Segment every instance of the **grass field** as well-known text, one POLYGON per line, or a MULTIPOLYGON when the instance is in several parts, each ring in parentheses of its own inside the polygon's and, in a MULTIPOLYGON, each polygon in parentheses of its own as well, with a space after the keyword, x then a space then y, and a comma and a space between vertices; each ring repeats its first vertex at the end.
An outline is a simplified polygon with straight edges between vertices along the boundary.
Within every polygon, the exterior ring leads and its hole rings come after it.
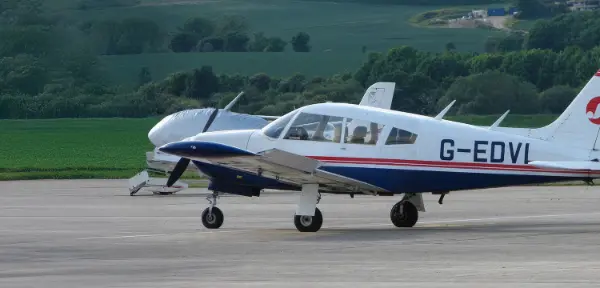
MULTIPOLYGON (((154 118, 145 119, 66 119, 44 120, 0 120, 0 131, 3 131, 0 143, 2 150, 0 154, 0 180, 33 179, 116 178, 128 178, 145 168, 145 152, 151 151, 153 147, 147 138, 148 131, 160 119, 154 118)), ((557 117, 552 115, 526 116, 511 115, 505 120, 504 125, 514 127, 539 127, 549 123, 557 117)), ((448 119, 480 125, 489 125, 496 120, 498 116, 469 116, 467 117, 447 117, 448 119)))
POLYGON ((156 123, 157 119, 58 119, 54 120, 6 120, 0 121, 0 131, 3 131, 0 143, 2 150, 0 154, 0 180, 15 179, 60 178, 115 178, 130 177, 145 167, 145 159, 144 152, 151 150, 152 146, 147 137, 148 130, 156 123))
MULTIPOLYGON (((418 27, 408 22, 411 17, 425 11, 443 8, 436 6, 370 5, 363 4, 283 0, 190 0, 186 1, 144 0, 140 6, 81 11, 72 9, 55 12, 64 15, 68 20, 79 21, 117 19, 129 17, 146 17, 157 21, 166 32, 174 32, 187 18, 200 16, 214 19, 229 15, 240 15, 246 18, 253 32, 263 31, 270 36, 279 36, 289 41, 293 35, 301 31, 309 33, 314 53, 299 55, 268 53, 257 53, 197 54, 175 55, 171 53, 164 53, 130 56, 130 55, 105 57, 102 61, 110 74, 121 75, 126 71, 134 71, 133 78, 141 66, 150 66, 159 77, 178 71, 185 70, 204 64, 210 64, 218 71, 238 71, 245 74, 252 74, 260 72, 285 76, 290 76, 295 72, 311 75, 329 75, 345 70, 357 70, 365 56, 361 51, 364 45, 368 51, 383 51, 402 45, 409 45, 418 49, 428 51, 443 51, 446 43, 453 42, 459 51, 471 51, 482 52, 485 38, 497 32, 480 29, 455 29, 418 27)), ((292 51, 289 43, 286 51, 292 51)))

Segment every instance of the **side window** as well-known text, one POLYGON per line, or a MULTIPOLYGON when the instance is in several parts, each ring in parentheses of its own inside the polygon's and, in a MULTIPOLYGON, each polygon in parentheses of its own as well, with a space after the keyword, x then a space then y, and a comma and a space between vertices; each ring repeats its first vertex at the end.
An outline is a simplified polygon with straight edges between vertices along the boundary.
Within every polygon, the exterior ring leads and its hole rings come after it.
POLYGON ((392 128, 388 137, 385 144, 388 145, 410 144, 414 144, 416 140, 418 135, 408 131, 402 129, 394 128, 396 127, 392 128))
POLYGON ((380 134, 384 126, 384 125, 373 122, 362 120, 356 119, 346 118, 346 132, 345 143, 354 144, 375 145, 380 137, 380 134))
POLYGON ((342 118, 340 117, 331 116, 307 113, 301 113, 294 121, 283 139, 298 140, 304 140, 339 143, 341 138, 341 126, 342 118))
POLYGON ((297 113, 297 109, 279 118, 268 124, 263 129, 263 133, 267 136, 271 138, 279 138, 279 137, 287 125, 291 120, 297 113))

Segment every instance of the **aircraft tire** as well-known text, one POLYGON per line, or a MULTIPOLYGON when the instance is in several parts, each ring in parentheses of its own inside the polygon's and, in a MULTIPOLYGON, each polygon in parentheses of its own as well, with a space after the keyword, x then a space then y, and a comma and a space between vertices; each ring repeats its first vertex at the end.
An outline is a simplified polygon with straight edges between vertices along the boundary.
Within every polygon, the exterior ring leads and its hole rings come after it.
POLYGON ((298 231, 303 232, 317 232, 321 227, 323 222, 323 218, 322 214, 318 208, 315 208, 315 216, 308 216, 294 215, 294 223, 298 231))
POLYGON ((390 218, 393 224, 397 227, 413 227, 417 223, 418 219, 418 211, 414 204, 408 201, 400 201, 395 204, 392 208, 390 212, 390 218), (403 207, 403 214, 400 213, 400 208, 401 204, 403 207))
POLYGON ((209 213, 210 209, 206 208, 202 213, 202 222, 205 227, 209 229, 216 229, 220 228, 224 221, 224 216, 222 212, 219 208, 215 207, 212 208, 212 213, 209 213))

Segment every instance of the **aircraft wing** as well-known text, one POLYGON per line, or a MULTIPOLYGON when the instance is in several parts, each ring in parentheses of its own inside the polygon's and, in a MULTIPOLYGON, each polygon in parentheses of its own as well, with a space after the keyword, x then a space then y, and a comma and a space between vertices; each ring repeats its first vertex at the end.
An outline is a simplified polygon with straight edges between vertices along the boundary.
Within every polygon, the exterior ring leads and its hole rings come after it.
POLYGON ((260 115, 256 115, 252 114, 253 116, 260 117, 266 120, 275 120, 279 118, 280 117, 282 116, 274 116, 260 115))
POLYGON ((320 184, 320 189, 332 192, 351 192, 369 194, 374 194, 378 192, 390 192, 385 189, 358 180, 333 173, 321 169, 322 162, 300 155, 276 149, 255 153, 218 143, 189 141, 161 147, 161 151, 200 161, 209 162, 214 165, 218 165, 274 179, 286 184, 300 186, 304 184, 320 184))
POLYGON ((582 171, 580 170, 589 171, 600 171, 600 162, 590 161, 531 161, 529 164, 536 167, 542 168, 553 169, 575 170, 582 171))

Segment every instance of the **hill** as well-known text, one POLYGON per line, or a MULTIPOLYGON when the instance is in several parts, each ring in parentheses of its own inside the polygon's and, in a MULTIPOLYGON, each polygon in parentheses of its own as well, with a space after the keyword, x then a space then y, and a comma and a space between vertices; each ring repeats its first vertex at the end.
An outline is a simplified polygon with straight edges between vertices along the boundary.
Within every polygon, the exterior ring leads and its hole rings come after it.
MULTIPOLYGON (((139 17, 151 19, 156 22, 168 39, 190 17, 200 17, 215 20, 228 16, 241 15, 247 20, 250 32, 262 32, 271 37, 280 37, 288 42, 298 31, 310 34, 311 56, 281 55, 254 55, 245 53, 221 55, 200 55, 196 53, 189 55, 177 55, 170 53, 166 43, 159 53, 136 55, 108 56, 102 60, 110 74, 121 75, 124 70, 138 72, 142 62, 160 76, 210 63, 216 71, 239 70, 246 75, 261 72, 277 75, 289 76, 296 72, 311 75, 330 75, 334 72, 358 68, 359 62, 365 59, 365 52, 376 51, 382 52, 401 45, 406 45, 425 51, 443 51, 447 42, 453 42, 457 51, 483 52, 485 39, 500 32, 481 29, 434 29, 412 25, 408 20, 413 16, 428 10, 442 8, 446 5, 431 6, 411 5, 369 5, 351 2, 342 3, 319 1, 265 0, 220 0, 216 1, 200 0, 171 1, 167 0, 141 0, 130 6, 112 6, 100 8, 78 9, 76 3, 69 6, 62 0, 53 0, 53 6, 62 8, 51 10, 75 23, 90 21, 139 17)), ((289 44, 285 50, 293 53, 289 44)))

